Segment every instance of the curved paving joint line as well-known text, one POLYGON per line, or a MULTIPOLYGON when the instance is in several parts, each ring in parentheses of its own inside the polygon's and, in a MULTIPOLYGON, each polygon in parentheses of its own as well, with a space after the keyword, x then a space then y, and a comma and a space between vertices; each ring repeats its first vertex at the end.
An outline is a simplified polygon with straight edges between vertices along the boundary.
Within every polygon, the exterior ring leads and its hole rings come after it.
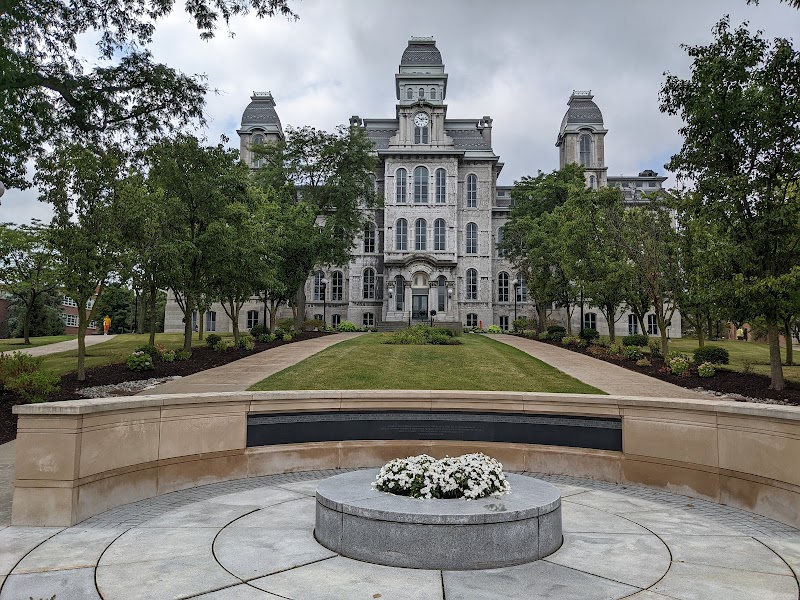
POLYGON ((336 600, 380 594, 386 598, 485 600, 543 597, 554 598, 664 600, 671 598, 798 600, 800 564, 800 530, 745 511, 666 492, 563 476, 536 475, 561 489, 565 543, 556 553, 535 563, 487 571, 455 572, 383 567, 340 557, 318 545, 313 538, 315 490, 317 480, 342 471, 325 471, 271 476, 214 484, 180 491, 116 508, 69 529, 47 532, 48 540, 31 540, 32 531, 42 536, 41 528, 8 527, 0 530, 0 564, 11 573, 0 591, 0 600, 37 597, 118 599, 195 597, 210 600, 336 600), (17 555, 8 542, 17 539, 17 555))

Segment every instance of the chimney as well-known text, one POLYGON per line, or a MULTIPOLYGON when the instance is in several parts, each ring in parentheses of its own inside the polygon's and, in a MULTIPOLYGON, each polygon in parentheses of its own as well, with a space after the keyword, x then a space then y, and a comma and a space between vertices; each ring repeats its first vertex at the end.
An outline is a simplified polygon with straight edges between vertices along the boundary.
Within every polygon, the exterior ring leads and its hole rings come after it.
POLYGON ((478 127, 480 131, 482 136, 489 146, 491 147, 491 135, 492 123, 493 119, 489 116, 484 116, 480 121, 478 127))

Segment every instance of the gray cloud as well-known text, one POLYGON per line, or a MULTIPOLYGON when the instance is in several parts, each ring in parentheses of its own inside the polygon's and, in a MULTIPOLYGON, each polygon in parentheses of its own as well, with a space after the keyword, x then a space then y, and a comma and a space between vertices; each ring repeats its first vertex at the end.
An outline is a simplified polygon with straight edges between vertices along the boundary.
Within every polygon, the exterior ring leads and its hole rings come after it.
MULTIPOLYGON (((283 125, 311 125, 329 130, 356 114, 365 117, 393 117, 395 101, 394 75, 410 35, 435 36, 449 75, 447 103, 449 117, 478 117, 489 114, 494 118, 493 145, 505 164, 500 183, 509 184, 524 175, 557 168, 556 135, 572 89, 592 89, 609 131, 606 140, 606 160, 610 174, 635 173, 648 167, 664 173, 663 164, 680 146, 679 121, 658 112, 658 92, 667 71, 686 76, 690 62, 679 44, 704 44, 711 40, 711 27, 727 12, 735 25, 745 20, 770 37, 789 37, 800 29, 800 12, 774 0, 762 0, 760 6, 748 6, 744 0, 675 0, 667 3, 648 0, 563 0, 559 2, 500 0, 491 3, 475 0, 306 0, 293 3, 300 20, 241 18, 232 22, 233 38, 222 31, 211 42, 202 42, 185 14, 176 12, 160 25, 153 47, 156 57, 188 73, 205 73, 217 94, 208 95, 206 139, 215 143, 223 133, 237 146, 235 130, 252 91, 273 91, 283 125)), ((11 190, 2 198, 0 221, 26 221, 34 216, 45 217, 47 207, 35 201, 36 193, 11 190)))

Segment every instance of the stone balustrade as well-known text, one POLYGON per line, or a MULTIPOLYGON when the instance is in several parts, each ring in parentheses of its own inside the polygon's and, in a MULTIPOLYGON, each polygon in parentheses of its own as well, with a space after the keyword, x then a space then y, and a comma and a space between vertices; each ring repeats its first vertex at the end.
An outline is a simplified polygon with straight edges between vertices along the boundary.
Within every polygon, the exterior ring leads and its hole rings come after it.
POLYGON ((96 399, 21 406, 14 409, 19 416, 12 522, 17 525, 69 526, 113 507, 154 496, 213 482, 289 472, 323 469, 377 467, 393 458, 425 452, 435 457, 481 451, 500 460, 506 470, 564 474, 626 484, 641 484, 743 508, 800 528, 800 408, 725 401, 510 392, 364 390, 356 391, 299 391, 191 394, 96 399), (621 423, 621 451, 559 445, 431 439, 347 440, 248 446, 248 415, 290 415, 390 411, 432 411, 618 419, 621 423))

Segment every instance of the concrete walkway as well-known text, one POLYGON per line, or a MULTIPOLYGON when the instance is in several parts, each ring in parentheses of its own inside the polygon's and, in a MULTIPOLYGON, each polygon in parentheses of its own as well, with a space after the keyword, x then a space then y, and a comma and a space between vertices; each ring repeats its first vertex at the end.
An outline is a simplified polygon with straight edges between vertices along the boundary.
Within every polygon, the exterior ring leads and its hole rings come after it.
POLYGON ((0 444, 0 527, 10 524, 11 516, 11 505, 13 490, 15 451, 15 440, 4 444, 0 444))
MULTIPOLYGON (((68 351, 77 350, 78 346, 78 340, 76 339, 40 346, 29 348, 22 347, 18 350, 7 350, 8 354, 18 351, 26 353, 32 356, 43 356, 68 351)), ((93 346, 113 339, 117 335, 91 335, 85 337, 85 343, 86 347, 93 346)))
POLYGON ((548 344, 512 335, 494 334, 485 336, 516 348, 585 383, 600 389, 611 395, 657 397, 695 399, 709 399, 708 395, 693 391, 586 355, 548 344))
POLYGON ((162 384, 139 393, 138 395, 192 393, 197 392, 229 392, 246 390, 252 385, 271 375, 295 364, 333 345, 358 337, 362 333, 340 333, 280 346, 237 361, 162 384))

